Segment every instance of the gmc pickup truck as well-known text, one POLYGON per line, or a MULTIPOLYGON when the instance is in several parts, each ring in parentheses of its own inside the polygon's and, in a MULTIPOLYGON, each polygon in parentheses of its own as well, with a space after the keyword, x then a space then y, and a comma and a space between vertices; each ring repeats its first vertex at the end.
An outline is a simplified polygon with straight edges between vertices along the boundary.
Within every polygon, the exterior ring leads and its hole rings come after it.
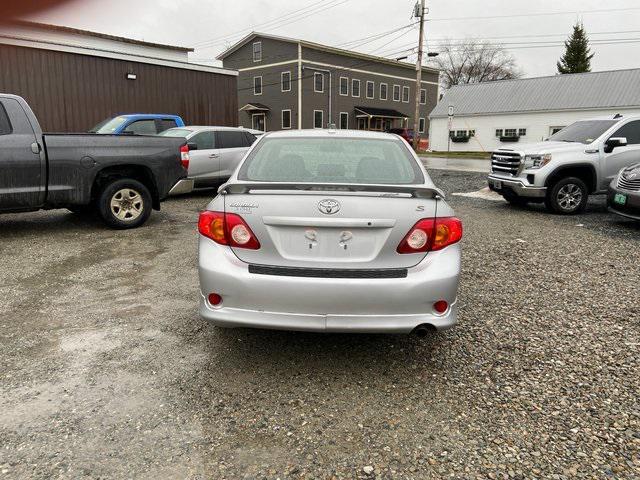
POLYGON ((44 209, 66 208, 74 212, 97 211, 109 226, 122 229, 138 227, 148 219, 152 209, 159 210, 161 201, 167 197, 174 186, 187 175, 187 166, 182 162, 180 150, 185 144, 184 139, 142 136, 124 136, 85 134, 43 134, 34 113, 23 98, 14 95, 0 94, 0 213, 26 212, 44 209))
POLYGON ((618 115, 578 121, 564 128, 543 142, 523 145, 517 149, 500 148, 492 153, 492 169, 488 179, 489 188, 499 193, 510 203, 520 205, 530 202, 544 202, 548 210, 561 214, 571 214, 583 212, 590 194, 603 194, 622 168, 638 163, 640 159, 640 116, 624 116, 618 115))

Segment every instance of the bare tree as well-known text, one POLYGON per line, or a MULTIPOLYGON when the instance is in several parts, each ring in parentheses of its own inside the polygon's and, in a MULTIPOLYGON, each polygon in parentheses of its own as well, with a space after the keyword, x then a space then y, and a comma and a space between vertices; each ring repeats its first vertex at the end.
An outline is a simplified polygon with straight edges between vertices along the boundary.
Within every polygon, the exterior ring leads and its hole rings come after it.
POLYGON ((500 46, 485 41, 481 42, 469 39, 461 42, 444 41, 439 48, 439 56, 434 58, 434 62, 441 71, 441 82, 443 88, 448 88, 453 85, 484 82, 489 81, 519 78, 521 74, 512 55, 500 46))

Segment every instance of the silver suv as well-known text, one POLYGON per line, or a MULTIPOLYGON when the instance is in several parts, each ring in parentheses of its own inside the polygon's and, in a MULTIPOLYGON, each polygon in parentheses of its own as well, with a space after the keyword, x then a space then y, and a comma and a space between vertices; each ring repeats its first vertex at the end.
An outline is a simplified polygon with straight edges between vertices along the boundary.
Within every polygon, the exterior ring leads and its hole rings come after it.
POLYGON ((517 149, 501 148, 492 153, 492 170, 488 178, 489 188, 501 194, 510 203, 520 205, 530 202, 544 202, 550 211, 562 214, 575 214, 585 209, 589 194, 606 193, 608 186, 621 169, 640 161, 640 116, 628 116, 616 115, 578 121, 566 127, 546 140, 538 143, 526 144, 517 149))

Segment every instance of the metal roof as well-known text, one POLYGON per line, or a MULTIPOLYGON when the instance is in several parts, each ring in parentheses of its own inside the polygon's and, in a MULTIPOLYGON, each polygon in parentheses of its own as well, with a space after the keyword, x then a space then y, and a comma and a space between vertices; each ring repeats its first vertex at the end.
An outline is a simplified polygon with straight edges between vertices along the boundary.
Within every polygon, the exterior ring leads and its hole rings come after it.
POLYGON ((531 112, 640 107, 640 69, 621 70, 575 74, 567 74, 544 77, 510 80, 506 80, 454 86, 448 90, 430 114, 430 118, 447 117, 450 104, 454 106, 455 116, 531 112))

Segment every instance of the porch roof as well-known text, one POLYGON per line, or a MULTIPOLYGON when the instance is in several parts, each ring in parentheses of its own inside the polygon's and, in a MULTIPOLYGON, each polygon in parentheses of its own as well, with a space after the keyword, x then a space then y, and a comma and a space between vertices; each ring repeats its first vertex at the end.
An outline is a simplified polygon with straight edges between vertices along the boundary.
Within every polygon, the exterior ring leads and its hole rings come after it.
POLYGON ((243 111, 261 111, 265 112, 270 110, 271 109, 267 106, 263 104, 259 103, 247 103, 247 104, 238 110, 243 111))
POLYGON ((356 106, 355 109, 356 113, 356 117, 373 117, 392 118, 396 118, 405 119, 410 117, 396 110, 370 107, 366 107, 356 106))

